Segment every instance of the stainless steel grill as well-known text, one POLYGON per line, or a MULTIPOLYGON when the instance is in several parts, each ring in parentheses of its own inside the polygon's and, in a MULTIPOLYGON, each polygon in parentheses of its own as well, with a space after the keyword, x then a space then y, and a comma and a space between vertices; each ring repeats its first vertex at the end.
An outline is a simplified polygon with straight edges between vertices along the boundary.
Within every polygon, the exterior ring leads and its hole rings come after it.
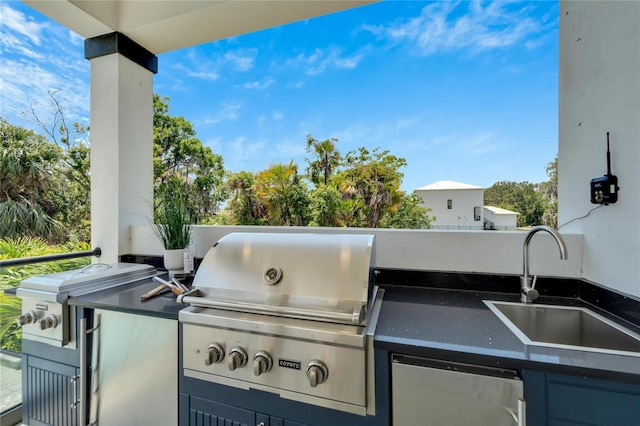
POLYGON ((245 389, 257 389, 279 394, 281 397, 362 415, 373 410, 373 367, 368 356, 368 346, 372 344, 367 337, 369 301, 374 299, 374 290, 369 287, 369 274, 374 237, 370 235, 350 235, 251 233, 233 233, 224 237, 207 253, 194 279, 192 291, 179 297, 178 301, 192 305, 180 311, 179 319, 183 326, 183 371, 185 376, 245 389))
POLYGON ((22 327, 23 338, 29 340, 36 341, 59 347, 67 346, 75 349, 75 322, 74 311, 68 307, 68 298, 124 284, 152 276, 156 274, 155 270, 152 266, 139 264, 119 263, 115 264, 93 264, 80 269, 33 277, 23 280, 15 294, 22 299, 22 314, 18 320, 22 327))

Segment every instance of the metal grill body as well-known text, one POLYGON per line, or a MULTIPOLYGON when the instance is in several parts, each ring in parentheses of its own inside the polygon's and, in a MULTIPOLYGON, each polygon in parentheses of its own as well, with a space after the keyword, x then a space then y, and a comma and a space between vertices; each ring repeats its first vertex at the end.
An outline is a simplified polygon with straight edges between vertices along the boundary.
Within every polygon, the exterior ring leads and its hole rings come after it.
POLYGON ((281 397, 357 414, 364 415, 371 403, 367 388, 370 378, 367 355, 367 305, 370 299, 369 276, 374 237, 370 235, 349 235, 257 233, 233 233, 224 237, 207 253, 195 277, 192 292, 180 296, 178 300, 191 306, 180 311, 179 319, 183 327, 183 372, 185 376, 244 389, 257 389, 277 394, 281 397))

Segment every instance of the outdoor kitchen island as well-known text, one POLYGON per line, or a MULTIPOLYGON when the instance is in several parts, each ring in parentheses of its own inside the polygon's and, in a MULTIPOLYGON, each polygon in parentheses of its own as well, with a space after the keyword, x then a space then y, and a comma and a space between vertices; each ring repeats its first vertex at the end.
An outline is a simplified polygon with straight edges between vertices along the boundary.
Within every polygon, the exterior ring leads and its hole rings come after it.
MULTIPOLYGON (((91 343, 85 356, 89 357, 87 419, 87 424, 121 425, 130 424, 177 424, 178 410, 178 313, 184 306, 176 303, 174 293, 168 291, 143 301, 142 296, 158 287, 158 281, 148 278, 123 285, 70 299, 69 305, 85 311, 87 316, 93 319, 93 328, 91 343)), ((159 278, 168 279, 167 274, 159 271, 159 278)))
MULTIPOLYGON (((574 350, 525 344, 485 305, 484 300, 519 302, 519 293, 479 291, 484 286, 505 289, 501 282, 511 288, 514 277, 507 277, 466 274, 374 270, 375 281, 386 291, 378 320, 374 345, 378 353, 385 351, 392 366, 390 393, 393 424, 413 424, 419 418, 421 424, 445 424, 435 411, 447 413, 446 419, 453 424, 516 424, 518 405, 509 411, 499 405, 493 413, 501 412, 503 417, 488 417, 483 421, 482 412, 492 401, 481 391, 491 389, 486 377, 506 379, 521 383, 521 409, 526 412, 527 425, 563 424, 618 425, 640 424, 640 353, 603 353, 587 350, 574 350), (465 394, 465 390, 480 389, 479 393, 465 394), (384 281, 400 283, 404 285, 382 285, 384 281), (414 412, 408 417, 402 414, 407 410, 414 412), (468 417, 462 417, 467 407, 469 411, 468 417)), ((569 292, 585 293, 597 291, 600 299, 615 298, 619 316, 638 317, 640 302, 593 288, 588 284, 573 282, 559 280, 546 284, 552 289, 573 287, 569 292)), ((637 334, 640 330, 640 324, 627 322, 565 293, 562 297, 542 296, 540 303, 583 306, 624 325, 637 334)), ((560 329, 563 324, 553 324, 560 329)))
MULTIPOLYGON (((289 425, 352 424, 392 424, 397 391, 393 385, 392 365, 402 363, 401 356, 422 360, 445 361, 439 367, 473 376, 512 371, 523 386, 527 420, 534 425, 552 424, 557 419, 576 424, 588 417, 593 424, 637 424, 640 417, 640 357, 635 357, 539 347, 527 347, 488 309, 483 300, 517 301, 518 295, 512 292, 483 292, 472 286, 462 291, 455 274, 440 274, 440 286, 450 282, 452 288, 417 287, 412 285, 380 285, 385 291, 377 319, 374 342, 376 393, 376 416, 360 416, 285 399, 271 393, 253 389, 240 389, 184 376, 182 372, 182 357, 178 345, 173 349, 179 359, 175 366, 164 366, 179 378, 179 424, 210 424, 216 416, 237 420, 241 424, 289 425), (199 415, 190 416, 189 407, 199 415)), ((178 313, 185 305, 177 303, 171 292, 145 302, 140 302, 140 295, 154 287, 154 282, 143 282, 123 289, 115 288, 76 298, 70 304, 96 309, 110 310, 131 315, 167 319, 178 329, 178 313)), ((421 391, 414 394, 410 403, 417 411, 429 398, 429 383, 423 383, 421 391)), ((542 301, 586 305, 580 300, 568 297, 556 298, 548 297, 542 301)), ((438 368, 437 362, 431 362, 429 366, 438 368)), ((635 305, 625 307, 633 311, 635 305)))

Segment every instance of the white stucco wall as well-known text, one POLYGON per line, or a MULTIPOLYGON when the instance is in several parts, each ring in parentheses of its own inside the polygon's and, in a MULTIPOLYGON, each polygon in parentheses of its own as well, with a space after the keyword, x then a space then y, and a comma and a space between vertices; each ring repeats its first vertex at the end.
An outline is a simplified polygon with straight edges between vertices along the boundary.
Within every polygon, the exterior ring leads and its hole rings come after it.
POLYGON ((423 199, 423 206, 433 209, 427 214, 430 216, 435 216, 436 220, 432 222, 432 228, 449 229, 474 229, 481 230, 483 226, 482 215, 483 217, 484 189, 456 189, 454 190, 416 190, 415 193, 423 199), (474 207, 480 207, 481 221, 474 221, 474 207), (452 209, 447 209, 447 200, 452 200, 452 209))
POLYGON ((516 228, 517 222, 517 214, 494 214, 490 211, 484 208, 484 218, 492 222, 497 230, 503 229, 507 229, 512 230, 516 228))
POLYGON ((610 132, 612 172, 619 178, 619 202, 596 209, 588 217, 576 220, 561 228, 562 232, 584 233, 583 278, 627 294, 640 298, 640 1, 560 1, 559 90, 559 225, 586 215, 596 205, 590 204, 589 181, 606 173, 606 132, 610 132))
MULTIPOLYGON (((523 271, 523 243, 526 235, 524 231, 505 232, 436 230, 403 230, 348 228, 274 227, 234 226, 194 226, 194 239, 190 248, 195 257, 203 257, 218 239, 231 232, 287 232, 310 233, 363 233, 375 235, 375 259, 372 266, 383 268, 522 275, 523 271)), ((581 278, 582 254, 582 235, 562 233, 567 246, 568 260, 560 260, 558 247, 552 237, 545 233, 538 233, 533 238, 530 245, 530 270, 532 274, 548 276, 581 278)), ((149 226, 133 226, 131 230, 132 242, 132 253, 151 255, 163 255, 162 247, 149 226)))

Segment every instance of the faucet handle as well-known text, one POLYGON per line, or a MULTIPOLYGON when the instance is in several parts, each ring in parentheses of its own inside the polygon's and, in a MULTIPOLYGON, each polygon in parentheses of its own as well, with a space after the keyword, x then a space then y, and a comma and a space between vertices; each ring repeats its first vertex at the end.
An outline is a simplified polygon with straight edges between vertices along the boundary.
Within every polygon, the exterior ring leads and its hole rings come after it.
POLYGON ((534 289, 537 281, 537 275, 534 275, 531 286, 532 289, 534 289))
POLYGON ((539 292, 533 288, 531 287, 526 287, 521 290, 521 296, 522 302, 526 303, 530 303, 531 302, 539 297, 539 292))

